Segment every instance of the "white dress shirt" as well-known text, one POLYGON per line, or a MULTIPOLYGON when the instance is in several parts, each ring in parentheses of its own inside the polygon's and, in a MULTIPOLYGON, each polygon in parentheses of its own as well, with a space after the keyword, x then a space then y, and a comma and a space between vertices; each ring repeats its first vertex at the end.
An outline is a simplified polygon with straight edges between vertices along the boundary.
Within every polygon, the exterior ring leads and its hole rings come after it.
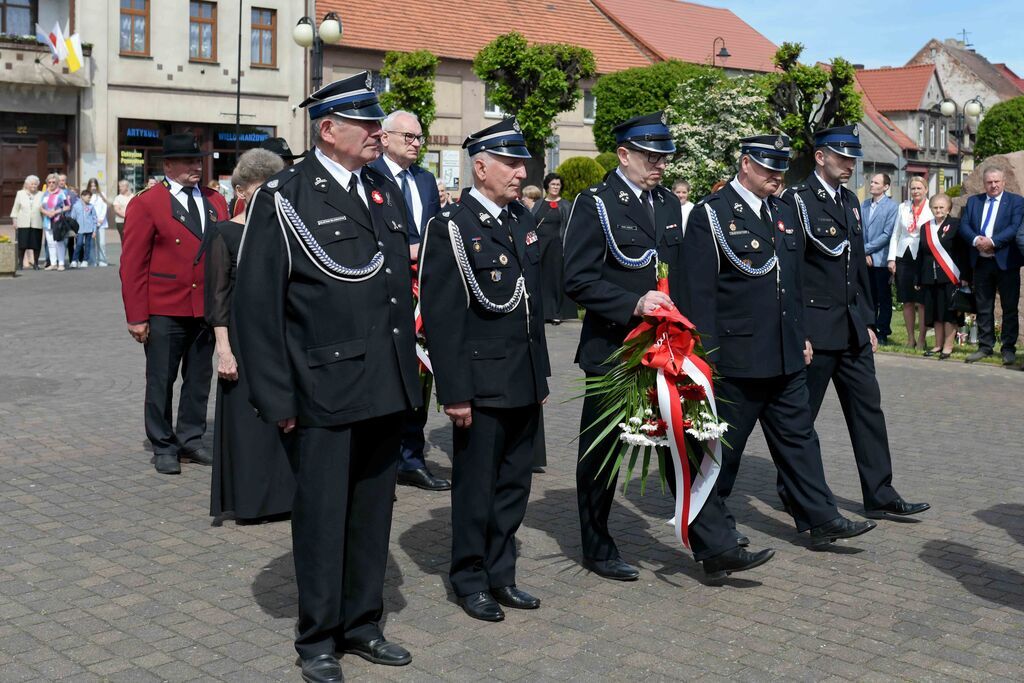
POLYGON ((201 231, 205 233, 206 221, 206 214, 204 206, 204 202, 201 190, 196 185, 190 188, 186 188, 179 183, 169 178, 166 178, 169 186, 169 190, 171 194, 186 211, 189 212, 188 199, 189 194, 195 198, 195 204, 199 212, 201 225, 201 231))
POLYGON ((386 155, 384 153, 383 158, 385 163, 391 172, 401 190, 402 183, 401 173, 406 173, 408 178, 408 182, 412 199, 412 204, 411 209, 415 223, 414 227, 417 233, 421 233, 423 205, 415 180, 410 171, 404 169, 386 155))
POLYGON ((354 174, 357 178, 357 191, 364 204, 368 207, 368 201, 361 177, 361 168, 354 171, 350 171, 335 161, 331 159, 322 153, 319 148, 316 148, 315 153, 316 158, 341 186, 343 191, 348 192, 350 179, 354 174))
POLYGON ((814 175, 826 190, 834 201, 836 200, 836 195, 839 189, 826 182, 815 170, 814 175))
MULTIPOLYGON (((985 212, 992 211, 984 231, 984 236, 991 238, 994 231, 994 228, 1003 193, 1002 192, 997 196, 992 198, 991 209, 989 208, 990 202, 990 198, 987 194, 983 203, 980 222, 978 226, 979 232, 985 223, 985 212)), ((994 257, 994 253, 979 253, 979 255, 988 258, 994 257)), ((979 237, 975 237, 972 241, 972 246, 976 246, 979 237)))
POLYGON ((763 202, 763 200, 744 186, 738 181, 738 177, 734 177, 730 182, 730 186, 736 191, 743 200, 753 211, 756 216, 760 217, 760 213, 763 202))
MULTIPOLYGON (((644 191, 641 187, 632 182, 628 177, 623 174, 620 168, 616 168, 616 173, 626 184, 637 198, 640 199, 641 195, 644 191)), ((653 196, 649 194, 649 204, 653 205, 653 196)))
POLYGON ((499 217, 502 211, 506 207, 501 207, 485 196, 474 186, 470 191, 470 196, 477 200, 498 223, 501 224, 499 217))

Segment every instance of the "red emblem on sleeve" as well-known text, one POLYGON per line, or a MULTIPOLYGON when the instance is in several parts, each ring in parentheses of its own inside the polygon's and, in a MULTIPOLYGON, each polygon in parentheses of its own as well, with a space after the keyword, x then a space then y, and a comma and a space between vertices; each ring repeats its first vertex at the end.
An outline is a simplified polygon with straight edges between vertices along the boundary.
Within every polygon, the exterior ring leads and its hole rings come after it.
POLYGON ((374 203, 379 205, 384 203, 384 199, 381 193, 377 190, 372 190, 371 197, 374 203))
POLYGON ((785 232, 785 228, 784 223, 781 219, 777 222, 777 226, 780 232, 785 232))

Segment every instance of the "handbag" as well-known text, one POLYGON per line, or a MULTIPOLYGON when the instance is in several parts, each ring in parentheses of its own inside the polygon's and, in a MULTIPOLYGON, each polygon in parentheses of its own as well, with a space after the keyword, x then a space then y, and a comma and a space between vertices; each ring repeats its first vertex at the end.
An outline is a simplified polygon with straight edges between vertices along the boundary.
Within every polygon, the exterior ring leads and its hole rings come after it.
POLYGON ((965 314, 972 314, 977 312, 976 300, 974 294, 969 286, 957 286, 954 290, 950 300, 950 309, 957 312, 965 314))
POLYGON ((76 236, 79 229, 78 221, 66 214, 60 214, 52 219, 51 224, 51 228, 55 240, 63 240, 70 236, 76 236))

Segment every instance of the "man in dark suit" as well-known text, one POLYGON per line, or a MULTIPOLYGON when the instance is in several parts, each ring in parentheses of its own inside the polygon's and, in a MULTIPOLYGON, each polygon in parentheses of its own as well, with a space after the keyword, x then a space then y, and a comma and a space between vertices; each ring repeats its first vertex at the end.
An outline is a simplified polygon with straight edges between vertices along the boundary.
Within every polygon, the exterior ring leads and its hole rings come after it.
POLYGON ((145 430, 153 449, 155 470, 163 474, 180 474, 180 460, 210 466, 213 460, 202 446, 212 372, 213 337, 204 320, 204 261, 201 251, 204 232, 218 220, 227 220, 227 206, 219 193, 200 186, 204 154, 193 135, 179 134, 163 138, 164 181, 138 194, 129 205, 125 220, 123 249, 120 270, 124 306, 130 335, 145 346, 146 361, 145 430), (180 368, 182 378, 176 427, 172 425, 172 391, 180 368))
POLYGON ((1018 231, 1024 221, 1024 197, 1005 190, 1005 174, 998 167, 985 167, 982 171, 985 193, 970 197, 961 215, 959 234, 970 247, 970 261, 973 272, 973 287, 976 299, 979 349, 967 357, 966 362, 971 363, 993 354, 995 345, 994 322, 995 297, 998 291, 1002 310, 1001 349, 1003 365, 1013 365, 1016 360, 1015 350, 1019 331, 1018 310, 1020 285, 1021 251, 1017 247, 1018 231))
POLYGON ((264 420, 294 434, 289 456, 297 480, 291 524, 298 599, 297 647, 304 680, 320 683, 344 680, 336 651, 352 653, 378 664, 403 665, 412 660, 407 650, 384 639, 380 623, 402 415, 421 404, 415 348, 405 202, 390 180, 366 165, 379 155, 380 120, 385 118, 366 72, 321 88, 301 104, 308 110, 315 148, 302 162, 275 175, 254 195, 240 251, 234 308, 241 364, 249 379, 252 402, 264 420))
MULTIPOLYGON (((408 215, 406 223, 410 241, 410 262, 416 263, 423 233, 428 222, 439 210, 439 196, 434 176, 416 163, 424 140, 421 126, 415 114, 399 110, 388 115, 382 123, 383 133, 381 137, 382 155, 370 165, 396 183, 403 194, 408 215)), ((424 428, 427 418, 427 406, 425 405, 407 415, 402 428, 402 440, 398 471, 398 483, 433 491, 443 491, 452 488, 449 481, 434 476, 427 466, 423 455, 425 445, 424 428)))
MULTIPOLYGON (((643 316, 659 307, 677 307, 688 316, 691 306, 687 282, 679 199, 659 184, 675 146, 662 111, 626 120, 614 128, 619 165, 601 183, 577 195, 566 232, 564 249, 566 293, 586 309, 576 360, 588 377, 606 374, 615 367, 608 360, 643 316), (657 262, 668 263, 670 296, 657 291, 657 262)), ((599 397, 587 396, 583 402, 576 477, 584 566, 603 577, 623 581, 636 581, 640 572, 623 560, 609 530, 608 520, 617 481, 601 468, 604 458, 617 443, 617 435, 611 432, 591 449, 602 428, 595 425, 606 408, 599 397)), ((774 554, 770 548, 753 554, 739 547, 714 490, 689 529, 695 559, 702 562, 706 575, 713 580, 763 564, 774 554)))
POLYGON ((510 117, 467 138, 463 145, 471 160, 473 187, 463 192, 459 205, 443 211, 430 222, 423 245, 420 279, 423 321, 435 376, 438 400, 453 423, 452 553, 449 576, 460 605, 471 618, 499 622, 505 617, 501 608, 538 609, 541 601, 516 586, 516 532, 525 517, 541 408, 548 395, 549 363, 545 341, 543 309, 534 303, 540 301, 540 249, 533 214, 515 199, 526 172, 525 159, 531 158, 516 120, 510 117))
MULTIPOLYGON (((805 367, 812 355, 805 333, 801 273, 803 237, 791 208, 775 197, 789 164, 790 140, 781 135, 763 135, 743 138, 737 176, 721 189, 702 200, 690 214, 684 246, 692 300, 700 303, 693 306, 690 316, 715 367, 719 415, 730 427, 722 449, 722 467, 717 483, 720 504, 735 531, 735 520, 724 506, 736 479, 743 450, 755 424, 759 421, 779 476, 791 493, 789 509, 799 532, 810 531, 812 547, 823 548, 835 540, 863 534, 876 526, 872 521, 854 522, 840 516, 825 476, 809 403, 805 367)), ((745 546, 750 542, 737 532, 735 542, 745 546)))
MULTIPOLYGON (((871 301, 859 201, 843 184, 851 177, 857 158, 862 156, 858 124, 821 130, 815 133, 815 170, 805 181, 788 189, 783 198, 797 215, 806 238, 803 253, 803 292, 806 308, 806 331, 814 353, 806 375, 813 413, 816 420, 830 381, 835 386, 847 423, 857 464, 866 516, 879 519, 889 515, 905 516, 923 512, 931 507, 926 503, 908 503, 892 487, 892 462, 873 358, 877 345, 874 308, 871 301)), ((781 479, 777 486, 784 503, 790 505, 794 491, 781 479)))

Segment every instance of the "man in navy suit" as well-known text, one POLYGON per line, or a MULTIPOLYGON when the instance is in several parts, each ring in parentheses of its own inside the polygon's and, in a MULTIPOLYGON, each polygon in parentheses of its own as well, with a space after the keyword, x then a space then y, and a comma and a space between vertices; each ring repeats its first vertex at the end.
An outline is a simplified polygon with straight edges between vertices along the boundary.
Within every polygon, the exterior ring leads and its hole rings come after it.
POLYGON ((1024 197, 1004 190, 1005 180, 1004 172, 996 167, 987 167, 982 170, 985 193, 970 197, 961 216, 959 235, 971 246, 970 257, 974 275, 973 286, 978 310, 977 317, 979 350, 967 357, 966 362, 971 363, 993 354, 995 342, 994 327, 994 313, 995 297, 998 291, 1002 309, 1001 353, 1003 365, 1012 365, 1016 362, 1015 348, 1019 330, 1018 307, 1020 284, 1021 253, 1017 247, 1016 238, 1024 216, 1024 197))
POLYGON ((868 269, 871 296, 874 307, 876 333, 879 344, 885 344, 891 333, 892 295, 890 284, 890 273, 887 266, 887 251, 898 211, 898 204, 887 195, 892 181, 887 173, 877 173, 869 180, 869 192, 871 200, 863 206, 864 222, 864 248, 868 269))
MULTIPOLYGON (((406 226, 409 238, 411 263, 417 262, 422 233, 427 224, 440 209, 439 196, 435 176, 416 163, 424 140, 421 124, 415 114, 397 109, 382 121, 383 133, 381 137, 382 155, 370 165, 395 182, 403 193, 407 210, 406 226)), ((426 406, 410 412, 403 423, 400 459, 398 466, 398 483, 432 491, 443 491, 452 488, 449 481, 434 476, 427 467, 423 455, 425 440, 423 431, 427 416, 426 406)))

